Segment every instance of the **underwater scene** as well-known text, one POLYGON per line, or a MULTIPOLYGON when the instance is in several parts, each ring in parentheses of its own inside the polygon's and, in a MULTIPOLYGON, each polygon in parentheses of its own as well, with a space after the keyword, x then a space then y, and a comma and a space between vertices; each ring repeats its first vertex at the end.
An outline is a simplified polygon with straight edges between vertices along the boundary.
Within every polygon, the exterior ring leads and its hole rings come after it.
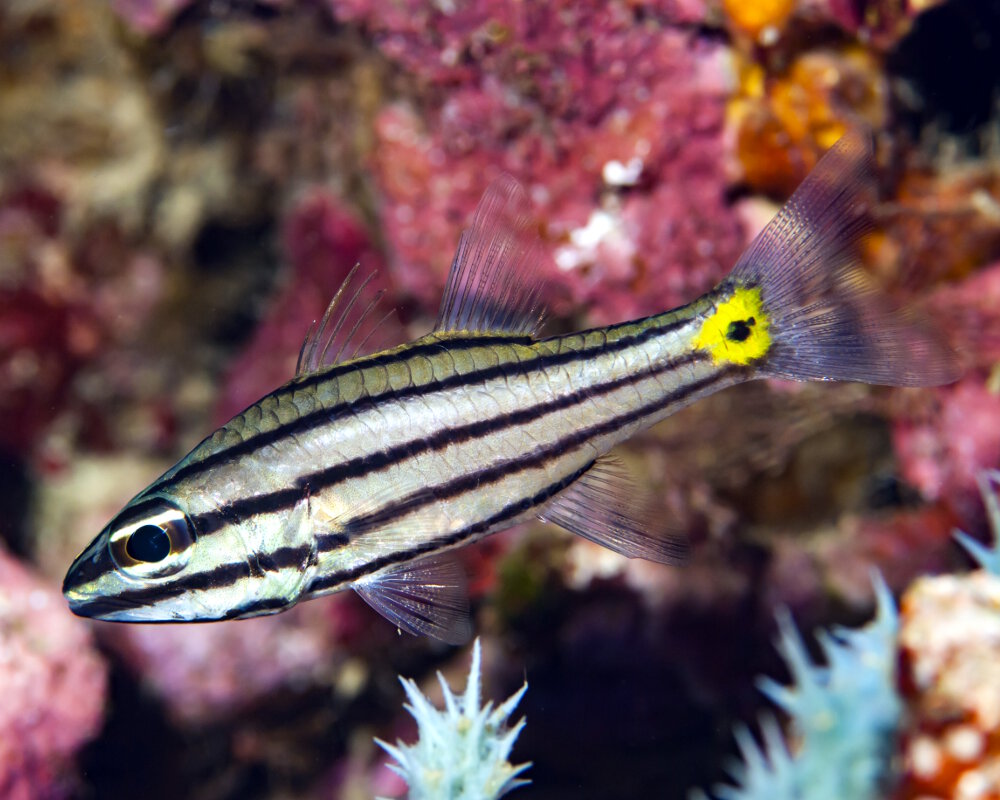
POLYGON ((491 800, 1000 800, 1000 0, 4 0, 0 5, 0 799, 491 800))

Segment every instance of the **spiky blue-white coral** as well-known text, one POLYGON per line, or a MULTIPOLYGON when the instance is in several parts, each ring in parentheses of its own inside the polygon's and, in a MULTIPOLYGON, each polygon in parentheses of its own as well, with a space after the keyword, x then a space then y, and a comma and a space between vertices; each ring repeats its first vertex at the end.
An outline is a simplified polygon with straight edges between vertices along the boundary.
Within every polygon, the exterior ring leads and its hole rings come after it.
POLYGON ((513 745, 524 725, 523 718, 509 728, 508 719, 527 688, 527 684, 494 710, 492 701, 480 707, 480 687, 481 650, 478 638, 474 644, 470 670, 465 692, 460 696, 454 695, 439 671, 438 678, 443 691, 445 706, 443 710, 436 709, 411 679, 399 678, 409 701, 406 707, 418 724, 419 741, 409 746, 398 740, 395 746, 377 739, 377 743, 398 763, 389 766, 408 783, 410 800, 493 800, 530 781, 518 777, 531 763, 513 765, 507 760, 513 745))
POLYGON ((993 575, 1000 576, 1000 471, 990 470, 978 474, 977 480, 987 513, 993 538, 992 546, 978 542, 962 531, 955 531, 954 536, 966 550, 982 568, 993 575))
MULTIPOLYGON (((737 785, 714 787, 714 794, 721 800, 870 800, 880 797, 889 769, 889 760, 903 708, 895 688, 896 646, 898 619, 894 602, 880 576, 874 580, 877 607, 875 620, 859 631, 841 628, 816 634, 827 664, 814 664, 787 611, 778 614, 779 638, 777 644, 792 675, 792 684, 786 687, 766 678, 759 682, 761 690, 789 716, 789 724, 797 744, 794 755, 789 752, 777 722, 770 715, 761 721, 763 744, 759 744, 745 725, 734 732, 743 761, 727 768, 737 785)), ((707 800, 706 794, 698 792, 692 797, 707 800)))

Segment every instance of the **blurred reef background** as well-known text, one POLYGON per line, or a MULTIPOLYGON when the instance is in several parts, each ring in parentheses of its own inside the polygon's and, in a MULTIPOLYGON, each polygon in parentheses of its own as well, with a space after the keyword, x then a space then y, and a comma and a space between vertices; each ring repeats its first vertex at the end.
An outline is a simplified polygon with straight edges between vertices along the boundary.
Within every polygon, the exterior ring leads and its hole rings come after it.
MULTIPOLYGON (((774 642, 776 608, 787 607, 816 658, 812 629, 873 618, 872 567, 897 596, 921 575, 967 572, 974 564, 951 538, 956 526, 984 540, 988 524, 976 476, 1000 466, 1000 0, 5 0, 0 18, 0 798, 191 798, 195 800, 403 797, 406 788, 373 740, 414 739, 396 673, 414 677, 435 701, 434 670, 463 686, 470 651, 398 634, 349 592, 266 619, 186 627, 94 624, 70 616, 58 588, 69 562, 123 504, 219 423, 291 376, 301 340, 354 263, 376 269, 399 314, 381 330, 387 346, 429 330, 460 232, 490 177, 507 170, 527 186, 546 251, 544 276, 554 331, 639 317, 690 301, 725 275, 746 244, 841 133, 861 124, 874 130, 881 192, 878 233, 865 241, 865 260, 885 291, 933 316, 955 346, 966 373, 956 385, 930 390, 765 382, 733 388, 685 411, 632 442, 622 455, 644 474, 672 524, 688 530, 694 557, 683 570, 627 560, 539 523, 465 549, 487 697, 507 698, 528 678, 514 762, 533 762, 518 799, 679 798, 724 780, 735 725, 769 707, 753 676, 789 677, 774 642)), ((910 710, 882 792, 886 798, 1000 798, 1000 592, 974 584, 976 619, 936 662, 935 632, 950 628, 949 593, 925 620, 906 620, 900 690, 910 710), (944 717, 935 663, 961 663, 967 652, 992 678, 944 717), (950 729, 966 718, 987 721, 976 748, 950 729), (959 780, 970 765, 981 765, 979 784, 959 780)), ((912 599, 903 615, 935 604, 912 599)))

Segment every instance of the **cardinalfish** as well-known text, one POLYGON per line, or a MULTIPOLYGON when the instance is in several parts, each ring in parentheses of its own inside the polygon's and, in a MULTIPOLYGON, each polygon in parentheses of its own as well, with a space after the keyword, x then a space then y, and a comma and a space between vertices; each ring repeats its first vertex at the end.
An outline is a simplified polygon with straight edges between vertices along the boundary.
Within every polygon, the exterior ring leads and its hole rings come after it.
POLYGON ((513 178, 503 176, 490 186, 461 237, 433 332, 408 344, 366 356, 329 357, 350 305, 343 288, 303 344, 295 377, 226 423, 127 504, 73 563, 62 587, 74 613, 125 622, 207 621, 251 617, 285 610, 301 601, 350 588, 400 629, 453 642, 464 640, 470 626, 463 574, 449 551, 534 517, 550 522, 626 556, 673 564, 682 557, 683 544, 634 503, 638 488, 609 451, 624 440, 706 395, 755 378, 856 381, 897 386, 938 386, 959 376, 955 355, 913 312, 892 309, 857 267, 856 243, 868 226, 873 197, 872 156, 866 135, 849 134, 830 150, 720 284, 690 305, 635 321, 544 339, 536 335, 544 313, 533 265, 539 249, 526 195, 513 178))

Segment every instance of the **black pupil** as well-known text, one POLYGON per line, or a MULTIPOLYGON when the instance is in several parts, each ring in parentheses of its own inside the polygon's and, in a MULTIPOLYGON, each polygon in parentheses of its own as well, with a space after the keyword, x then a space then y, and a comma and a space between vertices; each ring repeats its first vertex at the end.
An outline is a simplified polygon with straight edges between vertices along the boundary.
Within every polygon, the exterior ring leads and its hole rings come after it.
POLYGON ((726 335, 729 340, 737 342, 742 342, 749 338, 751 334, 751 327, 755 325, 755 318, 751 317, 746 320, 738 320, 730 323, 726 335))
POLYGON ((142 562, 160 562, 170 553, 170 539, 168 535, 161 527, 154 525, 144 525, 133 532, 126 544, 126 552, 130 558, 142 562))

